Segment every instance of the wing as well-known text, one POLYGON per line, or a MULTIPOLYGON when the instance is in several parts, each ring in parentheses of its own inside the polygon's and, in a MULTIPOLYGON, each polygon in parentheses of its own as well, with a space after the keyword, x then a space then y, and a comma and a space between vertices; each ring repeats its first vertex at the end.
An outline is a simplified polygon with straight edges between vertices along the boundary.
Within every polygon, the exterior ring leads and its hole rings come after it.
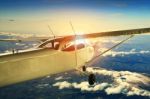
POLYGON ((137 29, 133 29, 127 30, 111 31, 105 32, 91 33, 86 33, 82 35, 73 35, 63 36, 57 37, 54 39, 48 39, 47 41, 43 42, 39 45, 40 48, 48 43, 53 42, 53 41, 63 43, 64 42, 71 41, 77 39, 82 39, 86 38, 84 39, 93 38, 101 37, 116 36, 126 35, 139 34, 150 33, 150 28, 141 28, 137 29))
POLYGON ((127 41, 133 37, 135 36, 133 35, 132 35, 127 38, 118 43, 110 48, 101 53, 94 57, 89 61, 85 64, 88 66, 89 66, 98 60, 100 56, 101 56, 109 51, 110 51, 115 48, 127 41))
POLYGON ((123 30, 113 31, 103 32, 91 33, 87 33, 80 35, 76 34, 78 35, 72 35, 62 36, 57 38, 56 36, 55 41, 59 42, 66 41, 70 41, 76 39, 81 39, 86 38, 84 39, 93 38, 102 37, 115 36, 128 35, 137 34, 141 34, 150 33, 150 28, 138 28, 140 29, 135 29, 123 30))
MULTIPOLYGON (((85 38, 93 38, 102 37, 113 36, 117 36, 126 35, 139 34, 150 33, 150 28, 138 28, 140 29, 135 29, 125 30, 111 31, 105 32, 91 33, 87 33, 83 35, 77 35, 77 37, 83 36, 81 37, 85 38)), ((69 37, 65 37, 68 38, 75 38, 72 36, 67 36, 69 37)))
POLYGON ((84 35, 85 38, 94 38, 99 37, 112 36, 117 36, 126 35, 139 34, 150 33, 150 28, 142 28, 138 29, 134 29, 126 30, 112 31, 106 32, 92 33, 84 35))
POLYGON ((30 38, 26 38, 12 39, 0 39, 0 41, 7 42, 18 42, 31 41, 42 41, 43 42, 49 39, 49 37, 28 37, 30 38))

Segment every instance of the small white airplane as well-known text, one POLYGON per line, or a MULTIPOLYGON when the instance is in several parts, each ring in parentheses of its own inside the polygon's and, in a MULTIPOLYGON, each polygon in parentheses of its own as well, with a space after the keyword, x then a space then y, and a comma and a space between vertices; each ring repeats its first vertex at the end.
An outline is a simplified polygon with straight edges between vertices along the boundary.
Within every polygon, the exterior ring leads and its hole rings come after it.
MULTIPOLYGON (((84 74, 85 74, 89 76, 89 80, 88 80, 90 85, 94 84, 95 80, 95 76, 93 74, 89 73, 86 72, 86 66, 88 66, 93 62, 100 56, 107 52, 123 43, 129 39, 133 37, 134 34, 150 33, 150 28, 142 28, 138 29, 124 30, 95 33, 94 33, 79 35, 71 35, 59 37, 55 37, 50 39, 49 38, 45 38, 45 40, 40 39, 43 41, 43 42, 33 50, 16 53, 15 54, 14 50, 12 54, 4 55, 0 56, 0 87, 1 87, 21 82, 29 80, 34 79, 48 75, 56 74, 59 73, 75 69, 80 71, 84 74), (94 57, 94 47, 90 46, 84 42, 86 38, 87 39, 101 37, 116 36, 120 36, 123 35, 130 35, 128 38, 122 41, 109 49, 98 55, 94 57)), ((3 41, 8 41, 6 40, 0 40, 3 41)), ((7 40, 10 41, 12 40, 7 40)))

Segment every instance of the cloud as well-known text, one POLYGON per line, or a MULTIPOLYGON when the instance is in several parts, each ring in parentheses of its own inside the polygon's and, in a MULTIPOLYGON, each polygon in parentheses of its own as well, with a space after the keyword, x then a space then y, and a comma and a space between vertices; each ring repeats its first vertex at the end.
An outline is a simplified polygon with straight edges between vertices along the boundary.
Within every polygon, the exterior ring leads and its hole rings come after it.
POLYGON ((135 95, 148 96, 150 97, 150 92, 148 91, 143 90, 138 88, 132 87, 131 90, 126 94, 129 96, 135 95))
POLYGON ((118 94, 125 90, 126 89, 125 86, 118 86, 114 87, 110 87, 105 90, 105 91, 108 95, 111 94, 118 94))
POLYGON ((90 88, 88 82, 84 81, 86 82, 82 82, 78 84, 79 83, 72 83, 72 85, 74 88, 81 89, 81 91, 92 91, 92 90, 91 86, 90 88))
POLYGON ((49 84, 40 84, 35 87, 37 88, 44 88, 50 86, 49 84))
POLYGON ((46 77, 46 78, 50 78, 50 75, 49 75, 47 76, 46 77))
POLYGON ((61 76, 58 77, 54 79, 56 80, 60 80, 64 78, 61 76))
POLYGON ((150 51, 149 50, 145 50, 137 51, 134 49, 129 50, 131 51, 120 51, 116 52, 114 51, 110 51, 102 55, 105 56, 112 56, 113 57, 118 56, 122 56, 134 54, 146 54, 150 53, 150 51))
POLYGON ((94 87, 93 91, 103 90, 105 88, 111 85, 107 83, 102 83, 100 84, 99 84, 95 86, 94 87))
POLYGON ((52 85, 55 86, 59 87, 59 89, 70 88, 80 89, 82 91, 105 91, 108 95, 113 94, 124 94, 128 96, 136 95, 143 96, 149 96, 150 98, 150 91, 146 90, 141 88, 141 85, 149 87, 150 85, 150 78, 144 75, 137 73, 135 73, 127 71, 117 71, 102 69, 88 67, 87 70, 88 72, 92 73, 103 76, 108 75, 106 76, 111 76, 114 80, 114 82, 108 82, 98 83, 98 81, 95 85, 91 86, 89 85, 87 81, 84 81, 79 83, 75 82, 67 82, 69 81, 56 82, 56 83, 52 85))
POLYGON ((78 83, 74 82, 72 83, 65 81, 61 82, 58 82, 52 85, 54 86, 58 86, 60 88, 58 89, 69 88, 73 88, 80 89, 82 91, 95 91, 102 90, 108 86, 110 85, 107 83, 96 84, 95 86, 90 86, 87 81, 82 81, 84 82, 78 83))
POLYGON ((11 37, 18 39, 28 38, 32 39, 33 38, 34 39, 36 37, 47 37, 48 34, 44 33, 39 34, 41 33, 37 34, 38 33, 23 33, 9 32, 0 32, 1 35, 9 36, 13 36, 11 37))
POLYGON ((22 43, 16 43, 17 46, 24 46, 26 44, 22 43))
POLYGON ((68 81, 64 81, 62 82, 58 82, 52 85, 55 86, 59 86, 59 89, 67 88, 71 87, 71 83, 67 82, 68 81))

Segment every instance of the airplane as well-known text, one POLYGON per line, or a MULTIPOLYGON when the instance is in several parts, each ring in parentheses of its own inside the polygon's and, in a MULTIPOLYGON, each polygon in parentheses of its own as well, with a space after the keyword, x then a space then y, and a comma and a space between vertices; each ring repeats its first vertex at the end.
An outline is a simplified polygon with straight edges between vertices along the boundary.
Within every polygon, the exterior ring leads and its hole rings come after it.
POLYGON ((48 38, 45 40, 34 49, 26 51, 23 51, 18 53, 13 51, 13 53, 0 56, 0 87, 3 87, 21 82, 38 78, 59 73, 64 72, 71 70, 76 70, 88 76, 88 81, 90 85, 94 84, 96 79, 94 74, 86 72, 86 67, 91 65, 93 62, 97 60, 97 58, 116 47, 128 40, 132 38, 136 34, 150 33, 150 28, 143 28, 135 29, 123 30, 113 31, 94 33, 89 33, 80 35, 76 34, 72 25, 73 24, 71 24, 74 35, 63 36, 59 36, 59 37, 55 36, 52 38, 48 38), (124 40, 123 40, 109 49, 103 52, 96 56, 94 56, 94 47, 87 44, 85 40, 88 39, 100 37, 102 37, 121 36, 122 35, 129 35, 129 37, 124 40))

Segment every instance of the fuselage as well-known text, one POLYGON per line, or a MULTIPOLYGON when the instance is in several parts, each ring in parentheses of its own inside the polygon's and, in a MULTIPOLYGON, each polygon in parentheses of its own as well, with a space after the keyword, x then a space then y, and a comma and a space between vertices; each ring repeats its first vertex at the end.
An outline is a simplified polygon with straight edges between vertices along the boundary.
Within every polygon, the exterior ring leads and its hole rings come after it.
POLYGON ((51 48, 39 48, 35 50, 14 54, 0 56, 0 86, 4 86, 20 82, 37 78, 48 75, 56 74, 62 72, 68 71, 84 65, 85 63, 86 62, 92 58, 94 53, 92 48, 88 46, 87 47, 83 47, 75 51, 69 50, 71 47, 69 46, 67 50, 64 49, 60 50, 58 50, 51 48))

